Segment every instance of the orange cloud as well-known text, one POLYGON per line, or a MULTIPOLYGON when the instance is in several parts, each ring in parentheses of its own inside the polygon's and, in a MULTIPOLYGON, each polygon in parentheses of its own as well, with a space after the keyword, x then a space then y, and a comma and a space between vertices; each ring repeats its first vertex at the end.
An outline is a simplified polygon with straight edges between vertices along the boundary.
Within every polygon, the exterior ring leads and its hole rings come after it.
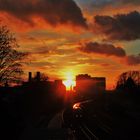
POLYGON ((35 26, 37 20, 39 21, 43 20, 44 21, 48 24, 54 27, 58 26, 59 25, 68 25, 77 26, 83 28, 87 28, 86 21, 86 19, 84 18, 80 9, 73 0, 63 0, 59 1, 43 0, 34 0, 36 1, 28 0, 23 1, 21 0, 17 0, 19 1, 13 0, 0 0, 0 12, 4 12, 13 17, 24 23, 22 24, 27 24, 31 26, 35 26))

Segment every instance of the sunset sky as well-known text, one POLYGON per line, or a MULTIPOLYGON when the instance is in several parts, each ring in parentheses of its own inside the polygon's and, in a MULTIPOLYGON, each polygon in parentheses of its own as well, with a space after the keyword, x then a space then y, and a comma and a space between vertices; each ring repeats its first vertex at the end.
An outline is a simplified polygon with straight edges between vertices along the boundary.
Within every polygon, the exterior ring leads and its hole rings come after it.
POLYGON ((26 75, 28 71, 36 72, 37 70, 47 74, 52 79, 64 79, 70 75, 74 76, 83 73, 87 73, 93 76, 102 76, 107 78, 107 88, 109 89, 114 86, 118 76, 120 73, 130 70, 140 70, 140 0, 0 0, 0 20, 1 24, 5 24, 15 35, 20 46, 19 50, 30 53, 27 59, 28 63, 24 67, 26 75))

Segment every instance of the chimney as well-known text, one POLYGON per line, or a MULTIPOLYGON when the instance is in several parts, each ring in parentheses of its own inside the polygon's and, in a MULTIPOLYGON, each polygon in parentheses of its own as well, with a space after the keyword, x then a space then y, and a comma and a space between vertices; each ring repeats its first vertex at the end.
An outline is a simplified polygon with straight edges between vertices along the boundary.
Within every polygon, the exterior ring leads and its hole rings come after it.
POLYGON ((28 82, 31 82, 32 80, 32 72, 29 72, 28 82))
POLYGON ((40 78, 40 72, 37 72, 36 78, 39 83, 40 81, 41 76, 40 78))

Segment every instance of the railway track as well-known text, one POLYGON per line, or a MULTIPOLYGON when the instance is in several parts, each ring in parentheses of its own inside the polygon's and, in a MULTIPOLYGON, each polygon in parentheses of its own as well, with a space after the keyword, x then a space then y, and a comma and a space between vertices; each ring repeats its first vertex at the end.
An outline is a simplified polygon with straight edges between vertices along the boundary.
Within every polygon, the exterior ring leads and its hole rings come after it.
POLYGON ((99 140, 99 138, 93 133, 95 132, 93 132, 84 124, 83 124, 79 126, 80 130, 85 136, 87 140, 99 140))

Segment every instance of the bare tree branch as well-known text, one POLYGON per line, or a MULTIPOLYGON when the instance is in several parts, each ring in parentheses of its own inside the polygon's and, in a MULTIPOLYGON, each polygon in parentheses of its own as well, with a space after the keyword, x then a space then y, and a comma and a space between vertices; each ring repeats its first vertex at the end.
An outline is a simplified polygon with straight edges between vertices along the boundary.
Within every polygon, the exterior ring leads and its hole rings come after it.
POLYGON ((129 72, 125 72, 120 75, 117 82, 116 88, 125 88, 126 86, 126 84, 129 78, 130 79, 131 77, 131 81, 132 79, 136 87, 140 87, 140 71, 127 71, 129 72))
POLYGON ((11 34, 7 27, 8 26, 0 26, 0 84, 4 84, 6 82, 10 82, 8 83, 14 82, 20 79, 21 74, 23 74, 23 72, 21 62, 25 57, 27 54, 22 52, 18 52, 16 49, 20 46, 17 43, 16 39, 13 34, 11 34))

